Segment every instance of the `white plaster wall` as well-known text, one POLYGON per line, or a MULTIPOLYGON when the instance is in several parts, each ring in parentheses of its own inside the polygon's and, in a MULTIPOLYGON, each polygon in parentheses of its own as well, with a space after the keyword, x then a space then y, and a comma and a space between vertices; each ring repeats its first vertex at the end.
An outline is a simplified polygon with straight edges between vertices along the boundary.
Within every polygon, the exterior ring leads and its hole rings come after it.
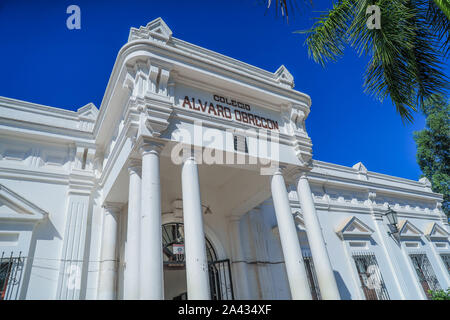
MULTIPOLYGON (((22 298, 33 299, 54 299, 55 297, 59 274, 60 254, 65 221, 66 199, 67 186, 59 184, 48 183, 36 181, 30 181, 15 179, 0 179, 0 183, 12 190, 39 207, 49 213, 48 219, 43 222, 38 224, 34 229, 33 233, 28 235, 30 238, 30 247, 24 249, 28 256, 27 261, 32 263, 31 273, 24 276, 22 298)), ((9 227, 2 225, 2 228, 13 230, 18 227, 18 223, 13 226, 9 227)))

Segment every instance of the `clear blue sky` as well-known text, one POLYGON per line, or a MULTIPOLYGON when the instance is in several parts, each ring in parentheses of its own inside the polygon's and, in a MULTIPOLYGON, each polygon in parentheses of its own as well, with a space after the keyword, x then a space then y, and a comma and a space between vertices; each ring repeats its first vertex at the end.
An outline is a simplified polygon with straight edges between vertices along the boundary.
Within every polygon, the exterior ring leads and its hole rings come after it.
POLYGON ((388 100, 382 104, 363 93, 363 74, 367 59, 357 57, 353 49, 347 49, 344 58, 335 64, 329 64, 325 70, 308 58, 303 36, 292 32, 310 27, 316 10, 323 10, 331 6, 331 0, 314 0, 314 9, 306 8, 302 14, 291 18, 289 25, 271 11, 265 16, 264 0, 219 0, 163 1, 141 0, 87 1, 81 0, 61 1, 41 1, 1 0, 0 8, 0 95, 56 107, 75 110, 91 101, 99 107, 118 51, 126 43, 130 27, 139 27, 158 17, 162 17, 172 30, 175 37, 218 52, 273 72, 283 63, 293 75, 297 90, 307 93, 312 99, 312 108, 306 126, 313 143, 314 159, 350 166, 361 160, 369 170, 416 180, 421 173, 415 159, 416 147, 411 133, 424 127, 424 118, 417 113, 414 125, 404 125, 388 100), (66 9, 71 3, 81 7, 81 30, 67 30, 66 25, 66 9))

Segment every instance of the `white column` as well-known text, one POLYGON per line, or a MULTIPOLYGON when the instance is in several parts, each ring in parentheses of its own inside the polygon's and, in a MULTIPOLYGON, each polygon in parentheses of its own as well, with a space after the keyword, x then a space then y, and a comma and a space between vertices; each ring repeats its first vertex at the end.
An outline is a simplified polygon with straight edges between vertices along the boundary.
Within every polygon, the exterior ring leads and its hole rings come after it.
POLYGON ((140 267, 139 271, 140 279, 140 299, 145 300, 162 300, 164 297, 163 272, 162 240, 161 221, 161 199, 160 180, 159 155, 162 145, 154 143, 146 143, 141 147, 142 159, 141 205, 140 244, 140 267))
POLYGON ((116 298, 117 260, 117 251, 118 227, 119 215, 123 204, 107 203, 104 206, 104 214, 100 260, 99 284, 98 291, 98 300, 115 300, 116 298))
POLYGON ((140 218, 141 196, 141 168, 140 163, 133 162, 128 169, 129 175, 129 188, 128 205, 127 228, 127 235, 125 251, 124 287, 124 300, 135 300, 139 299, 140 293, 139 268, 140 262, 140 218))
POLYGON ((312 298, 303 259, 296 228, 289 201, 284 179, 280 170, 276 170, 278 171, 272 176, 271 185, 272 196, 274 204, 277 220, 280 238, 284 257, 288 280, 290 286, 291 296, 293 300, 311 300, 312 298))
POLYGON ((234 293, 236 299, 244 300, 249 299, 249 291, 247 277, 248 277, 247 270, 247 264, 246 264, 242 246, 240 228, 240 217, 236 216, 231 216, 230 219, 229 230, 229 234, 231 246, 232 262, 232 268, 234 276, 235 281, 233 283, 236 289, 234 293))
POLYGON ((182 168, 182 186, 183 208, 184 222, 185 244, 186 275, 187 281, 187 294, 189 300, 210 300, 210 295, 208 265, 206 254, 205 236, 204 233, 199 180, 197 164, 193 157, 189 157, 185 161, 182 168))
POLYGON ((308 181, 305 174, 303 174, 298 178, 297 187, 297 191, 302 210, 305 227, 310 248, 317 276, 319 286, 322 299, 327 300, 340 300, 340 295, 326 247, 319 221, 316 212, 314 202, 308 181))

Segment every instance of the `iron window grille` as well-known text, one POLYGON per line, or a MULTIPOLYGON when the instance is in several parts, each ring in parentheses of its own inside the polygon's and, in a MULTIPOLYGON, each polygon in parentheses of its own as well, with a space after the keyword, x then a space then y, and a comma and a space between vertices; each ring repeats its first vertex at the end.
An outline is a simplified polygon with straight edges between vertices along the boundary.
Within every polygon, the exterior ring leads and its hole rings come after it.
POLYGON ((415 270, 418 277, 419 283, 421 284, 422 288, 428 299, 431 299, 431 294, 430 296, 429 290, 437 290, 441 289, 441 288, 437 279, 430 263, 425 253, 417 253, 415 254, 411 254, 409 255, 415 270))
POLYGON ((308 281, 309 284, 312 297, 313 300, 321 300, 321 298, 320 291, 316 274, 313 260, 310 252, 304 251, 302 251, 303 259, 305 267, 307 273, 308 281))
MULTIPOLYGON (((210 241, 205 236, 206 252, 208 263, 211 299, 214 300, 233 300, 234 296, 230 264, 230 259, 218 260, 215 250, 210 241)), ((172 269, 185 269, 184 239, 184 225, 181 223, 167 223, 162 226, 163 261, 165 268, 172 269)), ((188 297, 186 292, 185 292, 174 298, 176 300, 187 300, 188 297)))
POLYGON ((18 298, 19 288, 21 278, 24 264, 25 258, 21 256, 20 252, 18 256, 14 256, 12 252, 9 254, 2 252, 0 260, 0 300, 14 300, 18 298))
POLYGON ((233 136, 234 140, 234 150, 237 151, 245 153, 248 153, 248 149, 247 140, 245 136, 241 135, 235 135, 233 136))
POLYGON ((209 262, 209 276, 211 299, 214 300, 234 300, 234 295, 232 283, 232 278, 230 264, 230 260, 228 259, 223 260, 213 261, 209 262))
POLYGON ((375 256, 372 252, 357 252, 352 255, 354 260, 360 281, 362 290, 365 296, 366 300, 389 300, 390 298, 383 279, 375 256))
POLYGON ((449 273, 450 276, 450 254, 441 254, 441 257, 443 261, 445 266, 447 268, 447 272, 449 273))

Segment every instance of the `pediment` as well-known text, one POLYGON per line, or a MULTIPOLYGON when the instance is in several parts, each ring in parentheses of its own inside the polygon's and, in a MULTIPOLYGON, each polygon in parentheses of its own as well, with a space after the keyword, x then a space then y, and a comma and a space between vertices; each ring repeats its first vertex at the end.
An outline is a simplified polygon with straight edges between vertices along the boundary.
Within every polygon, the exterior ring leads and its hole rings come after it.
POLYGON ((448 239, 449 235, 449 234, 444 228, 440 226, 435 222, 430 222, 432 223, 429 223, 426 229, 425 234, 426 237, 431 240, 441 240, 448 239))
POLYGON ((426 186, 426 187, 430 187, 432 186, 431 183, 427 177, 423 177, 419 179, 419 182, 426 186))
POLYGON ((356 217, 352 216, 343 220, 341 224, 340 223, 336 229, 336 232, 341 239, 352 237, 369 237, 373 234, 374 230, 372 229, 366 224, 356 217))
POLYGON ((356 163, 356 164, 352 166, 352 168, 357 170, 358 171, 363 173, 367 173, 368 171, 364 164, 361 162, 360 162, 356 163))
POLYGON ((82 107, 77 110, 78 116, 81 119, 87 119, 96 120, 97 117, 99 112, 97 108, 93 103, 90 103, 82 107))
POLYGON ((294 78, 284 65, 283 65, 279 67, 275 73, 276 77, 277 77, 277 81, 286 86, 292 88, 294 87, 294 78))
POLYGON ((46 218, 48 214, 37 206, 6 187, 0 183, 0 221, 8 220, 15 221, 22 221, 37 222, 46 218))
POLYGON ((408 238, 409 237, 420 238, 423 234, 423 232, 407 220, 400 220, 398 224, 399 236, 408 238))

